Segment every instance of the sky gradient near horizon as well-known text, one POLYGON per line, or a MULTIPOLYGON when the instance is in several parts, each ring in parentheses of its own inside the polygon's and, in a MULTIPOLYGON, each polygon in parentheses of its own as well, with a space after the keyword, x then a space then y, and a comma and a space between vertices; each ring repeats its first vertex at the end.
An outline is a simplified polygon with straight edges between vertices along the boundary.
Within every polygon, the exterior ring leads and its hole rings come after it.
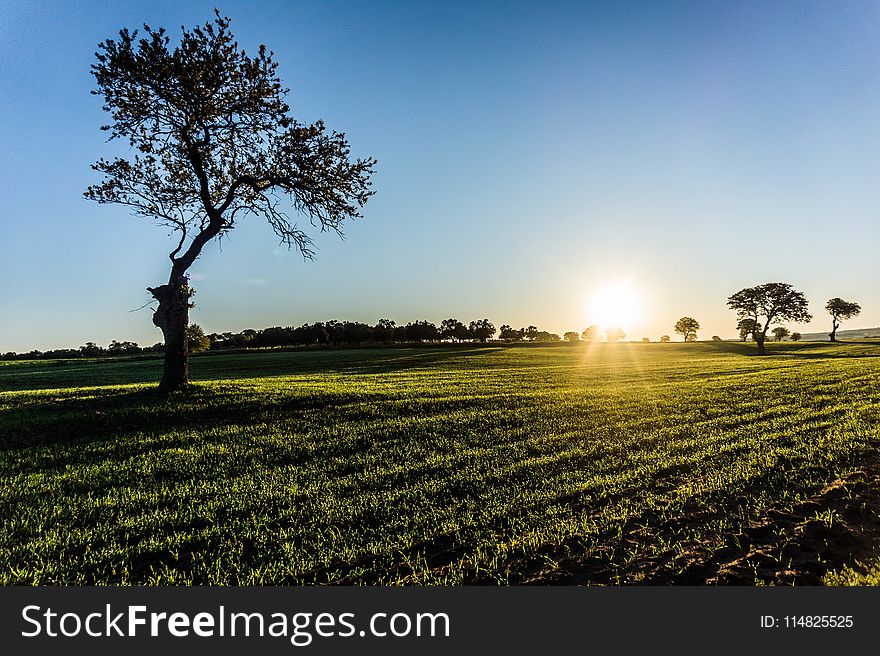
POLYGON ((380 161, 364 219, 348 225, 345 240, 320 234, 312 263, 281 247, 266 223, 248 219, 221 246, 212 243, 190 271, 197 291, 192 319, 210 333, 327 320, 478 319, 559 332, 583 329, 590 321, 590 297, 604 286, 626 280, 642 300, 638 319, 626 327, 628 339, 671 334, 675 319, 686 314, 701 321, 700 338, 735 335, 735 316, 724 304, 730 293, 768 281, 789 281, 809 298, 814 321, 790 327, 809 333, 831 329, 823 304, 833 295, 860 302, 864 312, 842 329, 880 326, 877 255, 880 237, 880 4, 869 2, 605 2, 601 3, 195 2, 6 2, 0 8, 0 352, 65 347, 124 338, 147 346, 162 339, 147 310, 129 312, 150 300, 145 287, 166 281, 173 242, 164 230, 119 208, 84 201, 82 191, 98 178, 89 164, 119 151, 98 128, 106 121, 89 72, 98 42, 142 23, 176 29, 208 21, 215 5, 232 19, 232 30, 247 51, 263 43, 275 51, 295 115, 347 133, 356 156, 372 155, 380 161))

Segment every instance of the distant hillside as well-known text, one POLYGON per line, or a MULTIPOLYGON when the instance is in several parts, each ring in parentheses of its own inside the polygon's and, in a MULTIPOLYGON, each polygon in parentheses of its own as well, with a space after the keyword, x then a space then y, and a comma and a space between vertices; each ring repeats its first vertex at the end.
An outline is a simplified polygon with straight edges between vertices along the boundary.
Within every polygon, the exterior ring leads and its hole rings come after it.
MULTIPOLYGON (((880 326, 873 328, 869 328, 842 330, 837 330, 837 338, 840 340, 855 339, 870 337, 880 338, 880 326)), ((830 329, 824 332, 802 333, 802 340, 807 341, 828 341, 830 329)))

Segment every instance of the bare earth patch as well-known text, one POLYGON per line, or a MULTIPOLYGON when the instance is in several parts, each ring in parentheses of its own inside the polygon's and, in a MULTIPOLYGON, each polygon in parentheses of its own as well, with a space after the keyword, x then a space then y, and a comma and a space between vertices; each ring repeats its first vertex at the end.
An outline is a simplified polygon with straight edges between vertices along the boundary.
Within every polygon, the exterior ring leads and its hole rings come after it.
POLYGON ((719 562, 717 573, 706 578, 705 583, 729 584, 762 582, 782 585, 801 584, 820 584, 825 574, 847 566, 853 567, 876 556, 880 547, 880 458, 874 456, 855 471, 827 486, 816 495, 787 512, 769 511, 763 521, 755 522, 742 536, 742 544, 749 546, 747 552, 735 558, 719 562))

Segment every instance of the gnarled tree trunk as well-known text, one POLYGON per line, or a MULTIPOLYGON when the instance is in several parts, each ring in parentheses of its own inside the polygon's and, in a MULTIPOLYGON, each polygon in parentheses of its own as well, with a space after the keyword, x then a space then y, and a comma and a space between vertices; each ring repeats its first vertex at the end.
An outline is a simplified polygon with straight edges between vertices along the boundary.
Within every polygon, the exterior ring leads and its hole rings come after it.
POLYGON ((188 342, 187 337, 188 315, 191 305, 190 301, 193 291, 185 281, 175 284, 171 283, 147 289, 160 304, 153 315, 153 323, 163 331, 165 347, 164 372, 159 387, 160 392, 170 392, 184 388, 188 383, 188 342))
POLYGON ((753 335, 757 345, 758 355, 766 355, 765 345, 766 333, 756 332, 753 335))

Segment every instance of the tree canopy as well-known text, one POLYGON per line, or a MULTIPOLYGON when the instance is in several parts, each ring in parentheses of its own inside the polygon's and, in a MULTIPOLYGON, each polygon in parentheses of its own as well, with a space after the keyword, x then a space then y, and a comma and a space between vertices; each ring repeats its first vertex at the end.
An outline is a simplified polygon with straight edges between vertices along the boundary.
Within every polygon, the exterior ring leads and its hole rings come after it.
POLYGON ((808 303, 803 293, 796 290, 789 283, 773 282, 743 289, 728 298, 727 305, 736 312, 740 322, 748 318, 754 322, 753 336, 757 344, 759 354, 766 354, 765 345, 766 335, 771 325, 785 321, 808 322, 813 318, 808 309, 808 303))
POLYGON ((861 311, 860 305, 855 302, 846 301, 838 297, 829 300, 825 307, 826 311, 832 316, 832 331, 829 335, 831 342, 836 341, 836 334, 841 322, 855 317, 859 315, 861 311))
POLYGON ((240 48, 229 30, 230 20, 217 14, 213 22, 184 31, 179 45, 172 49, 165 30, 144 26, 145 37, 137 40, 137 31, 121 30, 118 38, 101 42, 92 74, 113 122, 102 127, 113 139, 124 138, 137 153, 130 159, 99 160, 92 168, 105 175, 104 182, 89 187, 85 197, 98 202, 128 205, 139 215, 152 218, 180 233, 180 243, 170 256, 177 272, 182 274, 195 259, 206 242, 233 229, 237 220, 249 214, 265 217, 285 245, 298 247, 305 256, 313 256, 312 239, 285 214, 285 205, 305 214, 319 229, 341 231, 344 220, 360 216, 359 208, 371 197, 370 180, 376 160, 369 158, 349 161, 350 148, 343 133, 326 131, 322 120, 307 125, 292 118, 272 52, 261 45, 253 58, 240 48))
POLYGON ((753 335, 756 330, 758 325, 756 321, 750 317, 746 317, 739 320, 737 324, 737 328, 741 341, 746 341, 749 335, 753 335))
POLYGON ((144 26, 144 36, 138 40, 138 31, 120 30, 118 38, 100 42, 92 72, 111 121, 102 128, 114 139, 125 139, 135 154, 129 158, 100 159, 93 167, 104 179, 86 190, 85 197, 100 203, 120 204, 173 230, 177 246, 170 252, 171 270, 167 284, 148 289, 159 304, 152 321, 163 330, 166 344, 165 370, 160 388, 172 390, 187 384, 187 340, 185 335, 192 292, 185 274, 210 240, 226 235, 247 215, 264 217, 281 241, 309 258, 314 254, 312 238, 288 213, 293 210, 322 232, 329 230, 342 234, 343 222, 360 216, 360 209, 373 193, 370 181, 376 162, 373 158, 352 159, 345 134, 326 130, 323 122, 301 123, 291 116, 273 53, 261 45, 253 56, 241 49, 229 30, 230 20, 215 12, 215 20, 189 30, 183 27, 180 41, 173 48, 165 30, 144 26))
POLYGON ((458 341, 462 341, 469 338, 469 331, 467 326, 457 319, 452 318, 442 320, 439 329, 441 338, 446 339, 450 339, 458 341))
POLYGON ((676 323, 674 327, 674 331, 682 336, 685 342, 696 341, 697 335, 700 325, 698 321, 690 317, 685 316, 680 318, 676 323))
POLYGON ((774 338, 776 342, 782 341, 786 337, 787 337, 791 334, 788 328, 781 326, 776 326, 772 331, 774 338))
POLYGON ((589 325, 582 333, 582 337, 584 341, 591 341, 598 340, 600 336, 600 330, 599 326, 595 325, 589 325))
POLYGON ((492 323, 487 319, 480 319, 469 323, 468 332, 471 337, 484 343, 494 335, 496 331, 496 329, 492 323))
POLYGON ((513 329, 508 323, 501 326, 499 333, 499 339, 504 341, 517 342, 522 341, 524 338, 525 329, 513 329))

